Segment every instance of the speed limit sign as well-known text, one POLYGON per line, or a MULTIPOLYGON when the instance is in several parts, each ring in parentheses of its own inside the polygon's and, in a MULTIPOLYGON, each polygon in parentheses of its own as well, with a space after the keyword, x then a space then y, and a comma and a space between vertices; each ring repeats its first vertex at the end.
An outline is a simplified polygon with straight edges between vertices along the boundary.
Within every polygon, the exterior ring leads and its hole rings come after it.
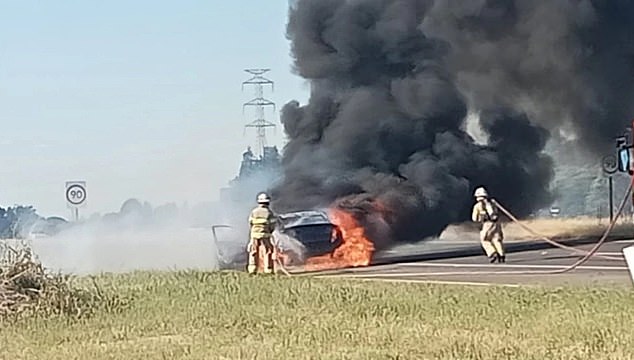
POLYGON ((85 204, 87 195, 86 190, 86 181, 70 181, 66 183, 65 196, 67 203, 70 207, 80 207, 85 204))

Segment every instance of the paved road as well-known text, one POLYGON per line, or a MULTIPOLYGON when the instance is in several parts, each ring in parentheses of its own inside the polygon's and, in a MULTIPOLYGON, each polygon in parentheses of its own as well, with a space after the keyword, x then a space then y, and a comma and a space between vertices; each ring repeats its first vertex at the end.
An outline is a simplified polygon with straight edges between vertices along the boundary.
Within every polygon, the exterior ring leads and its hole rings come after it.
MULTIPOLYGON (((601 257, 594 257, 584 264, 570 272, 555 274, 551 272, 561 271, 578 261, 583 255, 571 251, 554 248, 542 250, 523 251, 508 254, 506 264, 489 264, 484 255, 435 260, 378 265, 369 267, 326 272, 312 275, 319 277, 344 277, 362 280, 452 283, 470 285, 502 285, 515 287, 529 285, 585 285, 589 286, 606 285, 632 286, 632 282, 626 263, 622 255, 622 249, 627 246, 634 245, 634 240, 608 242, 599 249, 601 257)), ((588 251, 593 245, 575 246, 575 248, 588 251)))

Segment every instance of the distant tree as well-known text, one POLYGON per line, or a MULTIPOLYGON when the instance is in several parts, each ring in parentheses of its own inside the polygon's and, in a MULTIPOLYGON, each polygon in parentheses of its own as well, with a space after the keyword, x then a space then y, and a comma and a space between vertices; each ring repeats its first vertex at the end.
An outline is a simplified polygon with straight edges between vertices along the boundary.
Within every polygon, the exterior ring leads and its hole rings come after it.
POLYGON ((126 215, 132 213, 142 213, 143 210, 143 206, 139 200, 133 198, 125 201, 122 205, 120 209, 120 214, 122 215, 126 215))
POLYGON ((159 206, 154 209, 153 218, 155 222, 162 223, 166 223, 171 221, 177 218, 179 214, 178 206, 174 203, 169 203, 159 206))
POLYGON ((32 230, 39 221, 47 221, 38 215, 35 209, 31 206, 23 206, 19 205, 15 207, 10 207, 6 209, 0 207, 0 238, 6 239, 9 238, 17 238, 19 239, 28 237, 32 230))
POLYGON ((12 224, 12 215, 8 211, 3 208, 0 208, 0 238, 5 239, 10 237, 10 235, 12 224))

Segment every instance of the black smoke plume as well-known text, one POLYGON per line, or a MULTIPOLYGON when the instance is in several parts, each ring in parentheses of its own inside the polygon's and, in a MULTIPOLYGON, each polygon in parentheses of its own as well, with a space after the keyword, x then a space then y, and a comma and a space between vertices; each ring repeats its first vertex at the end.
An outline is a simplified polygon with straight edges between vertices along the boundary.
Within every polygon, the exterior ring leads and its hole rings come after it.
POLYGON ((579 148, 588 157, 606 156, 614 147, 614 138, 622 133, 634 117, 634 17, 634 2, 627 0, 544 0, 540 1, 502 0, 476 0, 472 1, 435 1, 422 21, 423 32, 446 41, 452 46, 447 61, 449 70, 456 75, 458 87, 468 96, 471 107, 478 108, 501 105, 511 106, 527 112, 535 122, 547 128, 554 135, 558 136, 561 131, 575 134, 579 148))
POLYGON ((493 196, 521 217, 551 203, 552 158, 541 153, 552 131, 570 124, 578 136, 599 148, 608 134, 622 129, 624 115, 630 110, 631 82, 617 80, 619 71, 631 71, 631 58, 623 57, 629 46, 617 47, 626 40, 626 14, 620 12, 630 6, 623 2, 597 7, 589 1, 468 1, 460 2, 412 0, 299 0, 290 8, 288 28, 297 73, 311 82, 311 97, 305 106, 293 101, 285 105, 281 118, 289 139, 283 158, 284 180, 272 190, 276 210, 285 211, 335 206, 351 209, 369 227, 368 214, 382 213, 391 234, 373 237, 379 248, 396 241, 416 241, 439 234, 448 224, 470 218, 473 189, 484 184, 493 196), (479 126, 487 136, 486 146, 478 143, 465 131, 468 109, 479 113, 479 126), (608 16, 622 16, 613 24, 608 16), (614 68, 602 67, 612 60, 614 68))

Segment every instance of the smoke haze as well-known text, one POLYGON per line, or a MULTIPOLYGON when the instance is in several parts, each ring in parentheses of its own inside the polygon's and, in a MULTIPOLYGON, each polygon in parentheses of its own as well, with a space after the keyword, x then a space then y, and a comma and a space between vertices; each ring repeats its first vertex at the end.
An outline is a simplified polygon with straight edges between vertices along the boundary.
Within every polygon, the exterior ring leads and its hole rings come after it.
MULTIPOLYGON (((16 247, 28 245, 44 266, 54 271, 77 274, 92 274, 102 272, 122 272, 138 270, 216 269, 244 256, 248 229, 244 226, 246 203, 229 202, 222 204, 203 203, 193 207, 178 207, 174 204, 167 204, 153 208, 149 203, 131 199, 123 203, 119 211, 89 218, 79 222, 61 224, 59 228, 46 236, 33 232, 23 240, 3 239, 0 244, 16 247), (232 227, 215 229, 219 241, 215 241, 212 231, 212 225, 228 225, 232 227)), ((0 247, 0 258, 8 254, 6 248, 0 247)))
POLYGON ((333 0, 316 1, 300 0, 289 11, 288 32, 297 73, 311 82, 311 98, 306 106, 292 100, 283 108, 282 119, 289 141, 284 152, 284 181, 273 190, 275 207, 286 211, 334 205, 355 209, 359 219, 369 226, 367 214, 381 212, 392 234, 372 237, 381 247, 396 241, 416 241, 439 234, 448 224, 469 218, 473 190, 481 184, 520 217, 552 203, 549 186, 553 176, 553 159, 542 152, 550 136, 572 131, 591 155, 611 144, 613 137, 622 131, 631 112, 632 83, 620 80, 632 75, 632 42, 625 41, 631 33, 632 6, 625 2, 556 1, 471 1, 467 2, 376 0, 349 1, 333 0), (478 126, 488 139, 486 145, 477 144, 466 130, 467 111, 477 112, 478 126))

